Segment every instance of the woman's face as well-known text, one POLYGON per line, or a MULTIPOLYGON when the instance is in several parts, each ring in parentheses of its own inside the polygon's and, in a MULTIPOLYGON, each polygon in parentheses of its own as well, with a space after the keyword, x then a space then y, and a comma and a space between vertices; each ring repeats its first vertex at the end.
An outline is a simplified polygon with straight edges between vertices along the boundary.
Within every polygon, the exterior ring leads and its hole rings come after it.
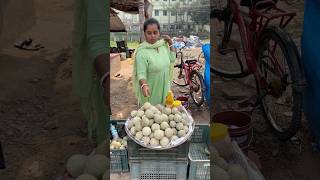
POLYGON ((147 25, 145 32, 144 31, 146 41, 151 44, 155 44, 153 43, 157 42, 158 38, 159 38, 160 34, 157 24, 149 24, 151 25, 147 25))

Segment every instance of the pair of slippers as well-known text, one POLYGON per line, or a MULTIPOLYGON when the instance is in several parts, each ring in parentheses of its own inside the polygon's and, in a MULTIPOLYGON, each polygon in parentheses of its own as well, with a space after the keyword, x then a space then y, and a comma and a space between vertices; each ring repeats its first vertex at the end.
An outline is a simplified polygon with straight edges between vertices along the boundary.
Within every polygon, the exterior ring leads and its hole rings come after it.
POLYGON ((30 38, 28 39, 14 44, 14 48, 15 47, 19 49, 31 51, 37 51, 45 47, 40 44, 36 44, 32 41, 34 40, 30 38))

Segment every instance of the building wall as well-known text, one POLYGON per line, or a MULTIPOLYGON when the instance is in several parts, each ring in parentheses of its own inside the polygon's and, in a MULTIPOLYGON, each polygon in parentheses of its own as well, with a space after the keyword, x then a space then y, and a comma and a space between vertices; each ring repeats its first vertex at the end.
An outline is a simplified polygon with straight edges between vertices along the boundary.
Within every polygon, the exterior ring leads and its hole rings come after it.
MULTIPOLYGON (((169 22, 170 19, 170 24, 173 24, 177 22, 181 22, 181 19, 184 19, 186 22, 187 18, 188 18, 188 22, 192 24, 191 17, 189 17, 191 16, 187 17, 187 12, 183 12, 185 13, 182 15, 178 15, 172 14, 169 8, 174 6, 177 3, 179 3, 181 8, 182 6, 183 8, 183 4, 181 0, 152 0, 153 8, 153 17, 157 19, 163 26, 166 26, 169 22), (166 15, 165 16, 164 11, 166 11, 166 15)), ((183 0, 188 4, 189 4, 196 1, 197 0, 183 0)))
MULTIPOLYGON (((176 29, 188 29, 187 25, 188 27, 189 25, 189 29, 193 29, 194 31, 198 31, 200 28, 200 26, 195 24, 192 22, 191 17, 187 17, 187 12, 184 12, 184 15, 174 15, 169 11, 168 7, 173 7, 175 3, 179 3, 180 4, 180 8, 184 6, 183 5, 182 1, 186 2, 188 4, 195 2, 198 0, 151 0, 151 2, 153 6, 153 10, 152 17, 158 20, 161 26, 162 30, 169 30, 170 32, 169 25, 169 19, 170 21, 171 30, 176 29), (186 24, 182 26, 178 27, 179 26, 175 26, 175 23, 180 23, 183 18, 185 23, 186 22, 188 18, 188 25, 186 24), (166 15, 165 16, 164 11, 166 11, 166 15)), ((139 16, 137 15, 129 14, 121 12, 119 12, 119 16, 130 32, 135 31, 139 31, 139 16), (128 25, 130 24, 131 26, 128 25)), ((209 32, 210 30, 209 24, 204 26, 204 29, 209 32)))

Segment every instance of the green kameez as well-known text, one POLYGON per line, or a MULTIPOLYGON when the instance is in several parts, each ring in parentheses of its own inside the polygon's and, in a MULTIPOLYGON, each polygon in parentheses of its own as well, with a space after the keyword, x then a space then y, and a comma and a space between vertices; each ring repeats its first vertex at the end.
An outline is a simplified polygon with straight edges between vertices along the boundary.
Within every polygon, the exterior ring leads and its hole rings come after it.
POLYGON ((73 38, 73 46, 72 77, 73 89, 76 95, 80 97, 83 112, 88 123, 88 133, 90 139, 99 143, 107 138, 107 123, 109 108, 104 103, 103 90, 99 83, 99 78, 98 78, 94 68, 94 61, 96 57, 102 54, 107 54, 107 48, 109 40, 107 28, 106 26, 109 19, 107 0, 76 0, 75 3, 75 17, 74 15, 75 22, 73 38))
POLYGON ((135 54, 134 75, 134 88, 136 96, 138 100, 138 104, 141 105, 146 102, 149 102, 154 105, 159 104, 164 104, 167 94, 171 87, 172 75, 173 66, 172 65, 175 61, 176 57, 176 53, 171 51, 167 43, 163 40, 158 40, 155 44, 151 44, 144 42, 139 45, 135 54), (150 97, 144 97, 141 90, 139 82, 141 79, 145 79, 149 86, 151 94, 150 97))

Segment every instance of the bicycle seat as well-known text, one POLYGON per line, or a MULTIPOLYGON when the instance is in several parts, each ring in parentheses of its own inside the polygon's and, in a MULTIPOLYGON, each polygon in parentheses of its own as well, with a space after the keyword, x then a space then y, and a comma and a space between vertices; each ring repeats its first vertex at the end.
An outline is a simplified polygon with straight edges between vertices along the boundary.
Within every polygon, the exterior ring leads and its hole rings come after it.
POLYGON ((255 5, 256 9, 264 9, 269 7, 277 3, 278 0, 241 0, 240 5, 243 6, 250 8, 253 6, 251 5, 255 5))
POLYGON ((185 63, 190 64, 196 64, 197 60, 195 59, 191 59, 193 60, 186 60, 185 63))

